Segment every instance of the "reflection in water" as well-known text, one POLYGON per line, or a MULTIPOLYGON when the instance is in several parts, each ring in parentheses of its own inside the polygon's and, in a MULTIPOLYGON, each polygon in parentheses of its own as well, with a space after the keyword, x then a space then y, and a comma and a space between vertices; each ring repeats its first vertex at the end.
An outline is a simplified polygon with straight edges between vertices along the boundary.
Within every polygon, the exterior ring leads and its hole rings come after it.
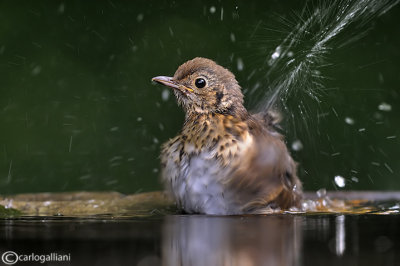
POLYGON ((400 257, 400 215, 279 215, 221 217, 193 215, 182 216, 170 215, 160 217, 144 218, 127 217, 105 219, 103 215, 89 218, 53 217, 23 217, 16 219, 0 219, 0 256, 6 251, 11 250, 19 254, 70 253, 72 265, 135 265, 139 266, 176 265, 296 265, 348 266, 359 265, 383 265, 388 266, 399 265, 400 257))
POLYGON ((286 265, 301 265, 302 221, 302 216, 281 215, 277 216, 233 217, 187 216, 170 216, 166 218, 163 230, 162 252, 164 265, 286 265))
POLYGON ((340 256, 344 254, 346 246, 345 243, 345 235, 346 237, 345 228, 345 216, 343 215, 339 215, 341 216, 337 216, 335 220, 336 224, 336 232, 335 236, 336 250, 336 255, 340 256))

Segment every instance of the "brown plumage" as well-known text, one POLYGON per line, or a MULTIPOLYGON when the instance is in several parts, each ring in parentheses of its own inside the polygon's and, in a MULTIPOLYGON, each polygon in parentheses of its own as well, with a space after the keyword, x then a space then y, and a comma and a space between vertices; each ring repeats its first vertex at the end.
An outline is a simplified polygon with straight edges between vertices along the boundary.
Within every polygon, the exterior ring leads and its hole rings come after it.
POLYGON ((205 58, 195 58, 180 66, 173 77, 158 76, 152 80, 173 88, 179 104, 184 108, 186 115, 185 122, 179 135, 164 144, 161 151, 162 180, 169 195, 175 199, 179 207, 188 213, 227 214, 260 213, 269 208, 282 208, 299 207, 302 194, 301 184, 296 174, 296 165, 291 157, 281 136, 271 126, 276 123, 274 115, 250 115, 243 105, 243 94, 233 74, 213 61, 205 58))

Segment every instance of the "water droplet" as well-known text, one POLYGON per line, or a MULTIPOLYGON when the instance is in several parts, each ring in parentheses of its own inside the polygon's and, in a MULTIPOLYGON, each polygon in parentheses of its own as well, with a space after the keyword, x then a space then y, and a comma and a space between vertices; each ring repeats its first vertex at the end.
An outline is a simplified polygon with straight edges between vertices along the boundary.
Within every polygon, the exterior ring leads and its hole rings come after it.
POLYGON ((335 108, 332 107, 332 110, 336 117, 339 117, 337 111, 336 112, 335 108))
POLYGON ((164 89, 162 92, 161 97, 163 101, 168 101, 170 94, 170 90, 168 89, 164 89))
POLYGON ((394 172, 390 166, 386 163, 384 163, 384 165, 389 172, 393 174, 394 172))
POLYGON ((295 54, 291 51, 290 51, 287 53, 287 57, 293 57, 294 55, 295 54))
POLYGON ((89 174, 85 174, 87 175, 83 175, 78 178, 82 180, 90 179, 91 177, 91 175, 89 174))
POLYGON ((32 71, 32 75, 36 76, 36 75, 40 74, 41 70, 41 67, 38 65, 34 67, 32 71))
POLYGON ((119 127, 114 127, 110 128, 111 133, 112 132, 115 132, 119 130, 119 127))
POLYGON ((238 71, 242 71, 244 68, 244 64, 242 59, 240 58, 238 58, 237 61, 237 67, 238 71))
POLYGON ((137 19, 138 22, 141 22, 144 18, 144 14, 140 13, 141 14, 138 14, 136 19, 137 19))
POLYGON ((281 48, 279 45, 275 50, 273 54, 271 56, 272 59, 275 60, 280 57, 281 53, 281 48))
POLYGON ((378 77, 379 81, 381 84, 384 83, 384 78, 382 74, 383 73, 379 73, 378 77))
POLYGON ((234 33, 231 33, 230 36, 231 41, 233 42, 237 41, 236 40, 234 33))
POLYGON ((381 113, 377 112, 375 112, 373 116, 376 120, 382 120, 383 119, 383 115, 381 113))
POLYGON ((120 162, 114 162, 116 163, 111 163, 110 162, 109 167, 112 168, 122 165, 121 164, 120 162))
POLYGON ((378 108, 379 110, 388 112, 392 110, 392 106, 390 104, 383 102, 378 106, 378 108))
MULTIPOLYGON (((118 180, 114 179, 114 180, 107 181, 106 184, 107 185, 112 185, 118 183, 118 180)), ((94 205, 93 207, 97 206, 98 205, 94 205)))
POLYGON ((345 123, 350 124, 348 125, 353 125, 355 121, 354 120, 353 118, 347 117, 345 119, 345 123))
POLYGON ((142 117, 138 117, 137 120, 139 122, 140 122, 144 119, 142 117))
POLYGON ((216 12, 216 7, 215 6, 211 6, 210 9, 210 13, 213 14, 216 12))
POLYGON ((237 61, 237 67, 238 71, 242 71, 244 67, 244 66, 242 58, 238 58, 237 61))
POLYGON ((174 35, 174 33, 171 27, 169 27, 169 31, 172 38, 174 35))
POLYGON ((115 156, 109 159, 110 164, 111 163, 116 162, 114 161, 118 161, 124 158, 121 156, 115 156))
POLYGON ((281 53, 281 47, 279 46, 277 46, 274 52, 275 53, 272 53, 271 57, 268 62, 269 66, 272 66, 279 57, 280 57, 281 53))
POLYGON ((316 195, 320 198, 327 196, 326 195, 326 189, 324 188, 319 189, 317 192, 316 190, 316 195))
POLYGON ((63 3, 61 3, 58 8, 58 13, 62 14, 63 12, 64 14, 65 8, 65 4, 63 3))
POLYGON ((301 141, 300 140, 297 140, 293 141, 291 148, 292 146, 292 150, 297 151, 299 151, 303 149, 303 145, 301 141))
POLYGON ((317 70, 314 70, 313 73, 315 76, 320 76, 321 75, 321 71, 317 70))
POLYGON ((359 132, 363 132, 367 129, 363 128, 358 129, 359 132))
POLYGON ((336 185, 341 188, 345 187, 345 181, 344 177, 338 175, 334 177, 334 180, 336 185))

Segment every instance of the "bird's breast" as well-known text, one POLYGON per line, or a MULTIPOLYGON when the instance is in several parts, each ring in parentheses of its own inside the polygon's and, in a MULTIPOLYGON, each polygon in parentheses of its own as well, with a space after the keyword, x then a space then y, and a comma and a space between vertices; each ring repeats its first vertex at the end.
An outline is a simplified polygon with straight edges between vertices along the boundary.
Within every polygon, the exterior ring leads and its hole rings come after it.
POLYGON ((186 154, 198 154, 202 152, 209 152, 210 156, 220 161, 223 166, 226 166, 236 159, 240 158, 241 153, 242 153, 254 144, 254 138, 251 134, 246 123, 243 121, 239 121, 232 117, 219 114, 213 114, 215 115, 201 116, 195 118, 186 123, 184 129, 182 130, 183 148, 183 152, 186 154))
POLYGON ((169 148, 164 150, 162 154, 162 160, 164 164, 162 171, 162 178, 167 191, 176 201, 179 206, 188 212, 216 214, 225 214, 231 212, 233 207, 230 200, 228 200, 229 194, 225 192, 223 181, 229 171, 227 167, 223 167, 217 158, 215 152, 211 149, 205 147, 202 149, 195 148, 194 143, 177 141, 170 143, 169 148))

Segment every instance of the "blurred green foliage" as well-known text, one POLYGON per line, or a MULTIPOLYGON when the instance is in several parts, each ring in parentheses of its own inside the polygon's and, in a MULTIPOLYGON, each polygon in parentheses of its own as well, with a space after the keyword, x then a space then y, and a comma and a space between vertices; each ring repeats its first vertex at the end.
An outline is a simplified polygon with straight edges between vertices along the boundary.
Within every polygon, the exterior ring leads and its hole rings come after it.
MULTIPOLYGON (((300 12, 303 4, 296 1, 242 1, 226 3, 222 1, 98 1, 86 1, 1 1, 0 6, 0 180, 1 194, 29 192, 86 190, 92 191, 111 190, 127 193, 159 189, 159 145, 178 132, 183 122, 183 113, 176 104, 173 95, 160 86, 151 85, 150 78, 159 75, 172 75, 177 67, 186 60, 199 56, 211 58, 232 70, 244 89, 253 87, 263 76, 259 73, 250 77, 253 70, 262 68, 266 58, 290 29, 291 24, 283 25, 275 22, 282 18, 297 23, 293 12, 300 12), (238 71, 236 61, 240 58, 243 62, 244 70, 238 71)), ((304 149, 292 152, 299 164, 299 173, 306 189, 335 188, 333 182, 335 174, 347 178, 347 189, 400 189, 400 144, 399 78, 400 40, 398 30, 400 9, 396 7, 386 14, 368 23, 366 36, 341 49, 333 49, 327 58, 329 64, 324 73, 326 90, 321 97, 321 103, 306 101, 316 112, 306 114, 303 125, 286 131, 288 147, 296 140, 301 140, 304 149), (391 107, 391 111, 380 111, 377 106, 387 102, 391 107), (354 120, 352 125, 345 123, 346 117, 354 120)), ((258 100, 247 93, 246 104, 251 109, 258 100)), ((300 122, 302 114, 284 114, 300 122)), ((295 106, 299 98, 289 99, 289 106, 295 106)), ((351 30, 344 39, 361 33, 351 30)))

